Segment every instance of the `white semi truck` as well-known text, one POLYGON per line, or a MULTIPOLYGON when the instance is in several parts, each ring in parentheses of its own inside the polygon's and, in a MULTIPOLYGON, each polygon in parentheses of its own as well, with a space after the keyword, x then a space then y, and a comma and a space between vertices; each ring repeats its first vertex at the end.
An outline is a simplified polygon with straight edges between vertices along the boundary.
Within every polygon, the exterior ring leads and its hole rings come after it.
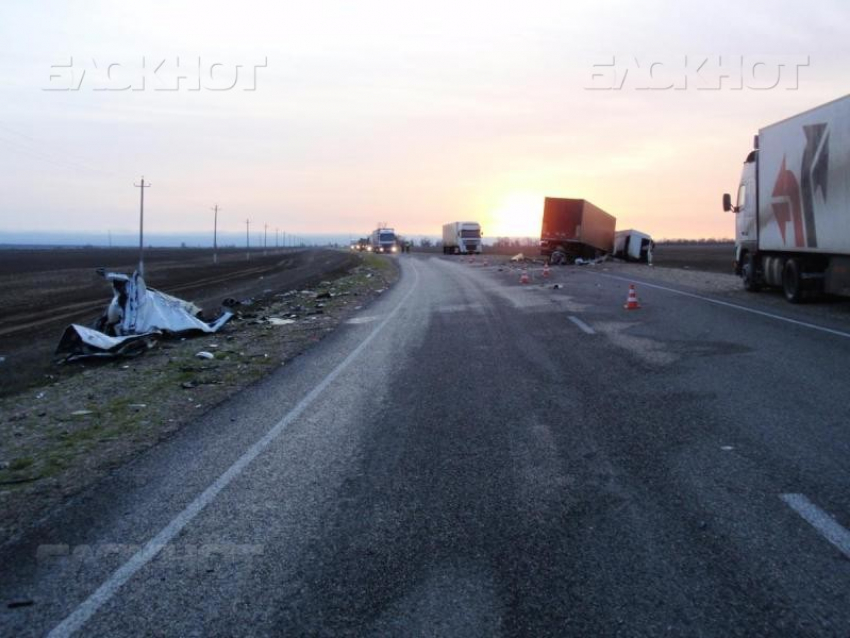
POLYGON ((723 196, 724 210, 736 213, 736 239, 735 272, 740 275, 747 290, 756 291, 765 286, 781 287, 788 302, 799 303, 809 291, 820 291, 832 294, 850 295, 850 95, 842 98, 761 129, 755 139, 754 147, 745 160, 735 203, 729 193, 723 196))
POLYGON ((443 225, 443 241, 442 245, 444 254, 482 254, 482 234, 480 224, 476 222, 452 222, 443 225))
POLYGON ((398 249, 396 237, 394 230, 390 228, 378 228, 371 233, 370 240, 370 245, 373 253, 396 253, 398 249))

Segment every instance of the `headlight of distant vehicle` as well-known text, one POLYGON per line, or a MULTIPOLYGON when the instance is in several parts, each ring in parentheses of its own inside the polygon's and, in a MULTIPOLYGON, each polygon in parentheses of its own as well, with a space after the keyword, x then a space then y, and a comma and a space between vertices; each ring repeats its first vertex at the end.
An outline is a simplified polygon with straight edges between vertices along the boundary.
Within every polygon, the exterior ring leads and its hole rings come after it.
POLYGON ((367 246, 366 250, 370 252, 372 251, 372 247, 371 246, 367 246))
POLYGON ((391 247, 391 252, 395 252, 397 251, 397 247, 396 246, 392 246, 394 247, 391 247))

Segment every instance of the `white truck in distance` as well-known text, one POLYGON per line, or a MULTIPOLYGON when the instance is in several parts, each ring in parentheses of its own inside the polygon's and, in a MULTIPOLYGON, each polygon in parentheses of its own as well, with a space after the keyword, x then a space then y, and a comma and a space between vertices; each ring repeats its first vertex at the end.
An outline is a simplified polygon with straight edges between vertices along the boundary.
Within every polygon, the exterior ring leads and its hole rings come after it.
POLYGON ((482 235, 480 225, 476 222, 453 222, 443 225, 443 238, 442 245, 444 254, 482 254, 482 235))
POLYGON ((393 229, 389 228, 379 228, 372 232, 370 238, 370 245, 373 253, 397 253, 397 247, 396 236, 393 229))
POLYGON ((761 129, 744 164, 735 204, 729 194, 723 196, 724 210, 736 213, 736 241, 735 272, 741 276, 746 290, 757 291, 763 286, 782 287, 787 301, 800 303, 807 291, 820 291, 833 294, 850 295, 850 95, 842 98, 761 129))

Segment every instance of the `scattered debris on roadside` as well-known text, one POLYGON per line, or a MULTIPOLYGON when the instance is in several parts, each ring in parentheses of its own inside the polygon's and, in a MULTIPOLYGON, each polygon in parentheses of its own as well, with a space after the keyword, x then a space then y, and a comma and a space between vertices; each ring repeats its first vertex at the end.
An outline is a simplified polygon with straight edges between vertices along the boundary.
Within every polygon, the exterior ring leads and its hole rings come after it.
POLYGON ((591 266, 606 262, 611 260, 610 255, 604 255, 593 259, 585 259, 580 257, 574 260, 574 264, 580 266, 591 265, 591 266))
POLYGON ((286 319, 278 317, 269 317, 265 319, 270 325, 279 326, 290 325, 295 323, 295 319, 290 318, 286 319))

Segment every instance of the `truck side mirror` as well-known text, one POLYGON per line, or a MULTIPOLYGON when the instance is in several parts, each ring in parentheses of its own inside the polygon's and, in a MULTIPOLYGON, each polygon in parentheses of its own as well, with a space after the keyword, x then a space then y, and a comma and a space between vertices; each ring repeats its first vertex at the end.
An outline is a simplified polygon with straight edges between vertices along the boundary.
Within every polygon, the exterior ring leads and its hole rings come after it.
POLYGON ((733 211, 732 201, 731 200, 731 196, 728 192, 723 195, 723 209, 725 212, 729 212, 733 211))

